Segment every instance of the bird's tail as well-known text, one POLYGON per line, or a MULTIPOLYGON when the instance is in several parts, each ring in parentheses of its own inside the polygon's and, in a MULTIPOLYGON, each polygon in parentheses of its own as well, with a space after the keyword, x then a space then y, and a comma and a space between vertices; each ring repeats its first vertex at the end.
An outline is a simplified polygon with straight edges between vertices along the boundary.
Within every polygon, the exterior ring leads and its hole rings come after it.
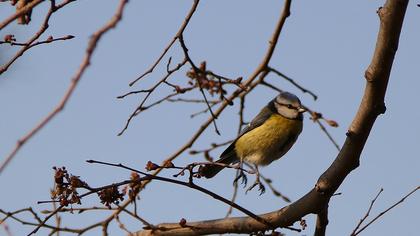
MULTIPOLYGON (((203 176, 207 178, 211 178, 213 177, 225 167, 220 165, 213 165, 209 164, 201 167, 199 171, 200 175, 203 176)), ((236 154, 233 152, 231 152, 226 155, 222 156, 216 163, 226 164, 227 165, 237 161, 236 154)))

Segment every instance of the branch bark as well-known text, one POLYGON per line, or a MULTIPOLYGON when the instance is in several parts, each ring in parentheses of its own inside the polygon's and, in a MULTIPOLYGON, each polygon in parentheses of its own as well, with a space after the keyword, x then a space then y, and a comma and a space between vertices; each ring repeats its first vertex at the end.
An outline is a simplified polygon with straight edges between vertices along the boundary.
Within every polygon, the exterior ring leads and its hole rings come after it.
MULTIPOLYGON (((298 221, 304 216, 311 213, 320 214, 325 211, 331 197, 351 171, 359 166, 360 155, 375 121, 378 116, 386 111, 384 98, 394 57, 398 47, 398 42, 407 5, 409 0, 388 0, 383 7, 378 10, 380 25, 375 51, 371 63, 365 72, 366 84, 364 94, 359 109, 348 130, 345 142, 338 155, 332 164, 319 178, 314 188, 301 198, 295 202, 279 210, 260 215, 272 225, 279 227, 287 227, 298 221)), ((167 223, 157 225, 157 229, 140 231, 134 234, 138 236, 149 235, 197 235, 231 233, 249 233, 269 230, 268 226, 248 217, 233 217, 224 219, 209 220, 196 222, 188 222, 182 226, 178 223, 167 223)))
POLYGON ((325 236, 326 234, 326 228, 329 222, 328 219, 328 204, 322 211, 318 213, 317 217, 315 230, 314 235, 315 236, 325 236))

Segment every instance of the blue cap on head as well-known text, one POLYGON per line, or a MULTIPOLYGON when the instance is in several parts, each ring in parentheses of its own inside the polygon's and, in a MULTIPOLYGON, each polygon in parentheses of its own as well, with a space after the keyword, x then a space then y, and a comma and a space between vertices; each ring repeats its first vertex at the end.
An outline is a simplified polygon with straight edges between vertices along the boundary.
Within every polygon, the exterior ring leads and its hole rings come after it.
POLYGON ((274 105, 278 114, 290 119, 295 119, 301 117, 301 113, 305 112, 307 110, 303 108, 299 99, 297 96, 291 93, 287 92, 281 92, 274 100, 274 105))

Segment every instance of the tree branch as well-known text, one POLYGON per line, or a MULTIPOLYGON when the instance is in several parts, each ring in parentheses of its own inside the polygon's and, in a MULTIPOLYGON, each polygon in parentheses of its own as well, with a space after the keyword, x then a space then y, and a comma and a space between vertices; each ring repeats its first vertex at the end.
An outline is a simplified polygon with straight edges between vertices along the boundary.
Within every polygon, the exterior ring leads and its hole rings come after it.
MULTIPOLYGON (((233 93, 222 102, 219 107, 215 112, 214 110, 214 116, 218 117, 231 102, 236 98, 244 96, 254 89, 257 85, 261 83, 268 73, 267 69, 269 61, 270 61, 285 21, 290 14, 290 8, 291 0, 286 0, 282 13, 276 26, 273 34, 270 39, 268 48, 267 52, 259 66, 255 70, 252 74, 247 80, 243 82, 243 86, 247 88, 245 91, 241 88, 236 89, 233 93)), ((172 161, 193 145, 200 136, 207 128, 212 122, 214 118, 212 115, 209 119, 205 121, 191 138, 189 141, 188 141, 174 153, 167 158, 167 159, 163 161, 163 164, 172 161)), ((159 169, 155 171, 154 175, 158 174, 163 169, 159 169)), ((145 186, 149 183, 144 183, 145 186)))
MULTIPOLYGON (((128 0, 121 0, 117 11, 110 21, 93 34, 88 44, 86 51, 85 56, 79 68, 75 74, 72 78, 69 86, 62 99, 52 111, 44 118, 30 131, 23 137, 18 140, 15 147, 7 157, 3 161, 0 166, 0 175, 2 172, 8 164, 15 156, 22 146, 47 124, 58 114, 62 111, 73 93, 88 66, 91 64, 91 59, 94 52, 99 41, 103 35, 111 29, 115 27, 122 17, 124 7, 128 0)), ((67 0, 62 4, 73 1, 71 0, 67 0)))
POLYGON ((19 10, 14 14, 10 16, 2 22, 0 24, 0 30, 1 30, 9 24, 21 16, 25 14, 44 1, 46 0, 34 0, 32 1, 19 10))
MULTIPOLYGON (((31 48, 40 44, 42 44, 45 42, 38 42, 34 43, 49 27, 49 22, 52 15, 60 9, 77 0, 67 0, 57 5, 56 6, 55 1, 51 1, 50 3, 50 7, 40 28, 26 43, 20 45, 24 46, 8 61, 8 62, 1 66, 0 67, 0 75, 7 71, 10 66, 19 58, 26 52, 31 48)), ((32 3, 32 6, 34 2, 32 2, 24 7, 23 9, 24 9, 28 8, 32 3)), ((70 39, 74 37, 70 36, 70 38, 66 38, 66 39, 70 39)), ((50 41, 51 43, 50 39, 45 41, 46 42, 50 41)))
POLYGON ((415 188, 398 201, 388 208, 380 213, 374 218, 370 221, 364 226, 358 230, 357 229, 363 222, 367 217, 368 216, 373 204, 377 197, 375 197, 375 198, 372 202, 367 213, 364 218, 360 221, 360 224, 356 227, 355 231, 352 232, 351 236, 355 236, 359 234, 369 226, 385 214, 389 211, 403 202, 411 195, 415 193, 416 191, 420 189, 420 186, 418 186, 415 188))
POLYGON ((325 236, 326 234, 326 228, 329 222, 328 219, 328 205, 323 209, 325 210, 320 211, 317 216, 316 225, 315 229, 314 236, 325 236))
MULTIPOLYGON (((404 0, 388 0, 383 7, 377 11, 381 22, 374 54, 371 62, 365 74, 366 80, 366 86, 363 98, 358 111, 348 131, 346 140, 338 155, 332 164, 320 177, 315 187, 304 196, 295 202, 279 210, 259 215, 278 228, 289 226, 298 221, 304 216, 311 213, 318 214, 325 209, 331 197, 344 180, 347 175, 358 166, 361 153, 377 116, 385 112, 384 98, 394 57, 397 50, 399 38, 408 1, 404 0)), ((268 230, 267 226, 249 217, 232 217, 232 218, 192 222, 187 222, 184 227, 177 223, 161 224, 156 227, 165 229, 139 231, 135 235, 139 236, 155 234, 164 235, 196 235, 230 233, 249 233, 268 230)), ((268 60, 264 60, 260 66, 266 69, 267 65, 268 60)), ((272 50, 267 53, 268 58, 272 56, 272 50)), ((285 2, 290 5, 290 0, 285 2)))

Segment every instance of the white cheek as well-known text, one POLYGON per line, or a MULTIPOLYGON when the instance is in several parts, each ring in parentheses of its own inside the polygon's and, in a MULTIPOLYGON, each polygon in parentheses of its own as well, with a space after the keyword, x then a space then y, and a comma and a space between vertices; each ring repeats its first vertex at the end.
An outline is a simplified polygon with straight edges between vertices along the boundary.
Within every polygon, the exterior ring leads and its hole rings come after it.
POLYGON ((279 114, 287 118, 292 119, 296 118, 298 116, 298 112, 297 111, 293 109, 289 109, 285 107, 281 107, 283 108, 278 109, 279 114))

